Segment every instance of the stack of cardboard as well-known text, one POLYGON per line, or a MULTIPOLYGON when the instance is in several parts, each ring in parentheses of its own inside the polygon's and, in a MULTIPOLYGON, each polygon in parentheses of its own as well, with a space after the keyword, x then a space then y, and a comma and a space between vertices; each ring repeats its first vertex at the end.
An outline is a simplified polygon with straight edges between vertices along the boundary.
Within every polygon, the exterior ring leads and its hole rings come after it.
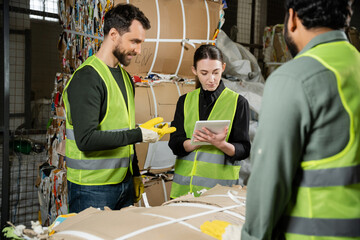
MULTIPOLYGON (((136 151, 140 170, 154 174, 155 176, 145 178, 145 195, 139 204, 141 206, 145 206, 148 204, 151 206, 158 206, 169 199, 170 190, 172 181, 172 174, 162 174, 171 170, 175 163, 175 157, 168 145, 169 135, 165 135, 160 142, 154 143, 139 143, 135 144, 136 151)), ((156 82, 154 83, 137 85, 135 92, 136 123, 140 124, 159 116, 164 118, 164 122, 170 122, 173 120, 177 101, 180 95, 182 95, 195 89, 195 84, 191 83, 165 82, 156 82)))
POLYGON ((117 211, 103 211, 92 208, 87 209, 75 216, 69 218, 53 229, 56 233, 52 235, 50 239, 114 239, 170 239, 174 240, 193 239, 213 239, 213 238, 201 232, 200 227, 205 221, 220 220, 228 222, 239 227, 243 225, 245 217, 245 202, 246 190, 238 186, 231 187, 217 186, 204 193, 201 197, 195 198, 191 196, 185 196, 181 198, 167 202, 161 206, 149 208, 139 208, 131 207, 117 211))
POLYGON ((132 63, 125 69, 132 75, 136 75, 145 76, 150 73, 173 74, 179 76, 192 76, 191 68, 194 53, 196 48, 201 44, 206 43, 210 43, 219 25, 220 12, 222 7, 221 1, 199 0, 183 0, 179 1, 159 0, 114 0, 114 5, 121 3, 130 3, 138 7, 143 11, 150 21, 152 27, 146 33, 146 39, 144 44, 142 44, 142 51, 140 55, 136 56, 132 63))
POLYGON ((350 42, 351 43, 356 47, 359 52, 360 52, 360 34, 358 30, 354 27, 348 27, 346 30, 346 32, 350 42))

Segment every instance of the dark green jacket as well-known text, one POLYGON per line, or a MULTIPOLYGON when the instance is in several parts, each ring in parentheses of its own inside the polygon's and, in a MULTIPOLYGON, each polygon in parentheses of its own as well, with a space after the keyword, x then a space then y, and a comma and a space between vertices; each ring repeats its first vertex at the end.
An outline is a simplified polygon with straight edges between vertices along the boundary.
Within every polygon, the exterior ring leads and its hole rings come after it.
MULTIPOLYGON (((270 76, 266 83, 262 104, 258 128, 251 153, 252 172, 248 184, 246 221, 242 231, 242 239, 281 239, 282 234, 280 220, 283 216, 292 196, 296 191, 302 172, 300 165, 303 161, 325 158, 336 154, 343 150, 349 141, 349 117, 341 101, 338 90, 336 77, 333 72, 328 69, 315 59, 308 57, 302 57, 293 60, 283 65, 270 76)), ((320 35, 312 39, 299 54, 304 52, 320 44, 324 43, 347 40, 345 34, 341 31, 332 31, 320 35)), ((341 54, 338 61, 341 61, 341 54)))

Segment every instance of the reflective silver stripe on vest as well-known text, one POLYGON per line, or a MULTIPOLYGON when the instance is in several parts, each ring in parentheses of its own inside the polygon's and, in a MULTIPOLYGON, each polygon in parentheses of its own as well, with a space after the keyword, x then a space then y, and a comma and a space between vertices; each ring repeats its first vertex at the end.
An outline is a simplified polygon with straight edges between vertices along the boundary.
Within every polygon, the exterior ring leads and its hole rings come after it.
POLYGON ((190 185, 191 177, 186 177, 175 173, 173 178, 173 182, 174 182, 181 185, 190 185))
MULTIPOLYGON (((71 140, 75 140, 74 132, 73 129, 66 129, 66 135, 67 139, 71 140)), ((125 128, 123 129, 117 129, 111 130, 101 131, 104 132, 118 132, 122 131, 129 130, 129 128, 125 128)))
MULTIPOLYGON (((91 170, 110 169, 125 168, 129 167, 130 159, 128 158, 105 159, 93 160, 81 160, 73 159, 66 157, 66 163, 69 168, 83 170, 91 170)), ((133 156, 130 157, 133 158, 133 156)))
POLYGON ((66 138, 70 140, 75 140, 74 132, 73 129, 66 129, 66 138))
MULTIPOLYGON (((231 185, 237 184, 238 180, 232 180, 214 179, 196 176, 193 176, 193 179, 191 184, 195 186, 201 186, 211 188, 213 187, 217 184, 219 184, 223 186, 233 186, 231 185)), ((173 180, 176 183, 182 185, 190 185, 191 177, 183 176, 175 173, 173 180)))
POLYGON ((316 236, 320 236, 349 237, 360 237, 360 218, 354 219, 331 219, 315 218, 311 219, 298 217, 289 217, 289 219, 284 219, 284 221, 287 225, 286 232, 291 233, 305 235, 316 236))
MULTIPOLYGON (((360 183, 360 165, 355 166, 346 167, 326 169, 312 170, 306 170, 303 172, 303 176, 301 184, 302 187, 316 187, 339 186, 343 186, 360 183)), ((360 224, 359 227, 360 229, 360 224)))
MULTIPOLYGON (((200 161, 209 163, 225 165, 236 166, 240 166, 240 161, 236 161, 232 162, 227 160, 225 160, 225 155, 213 154, 202 152, 198 152, 197 157, 197 161, 200 161)), ((192 161, 194 160, 196 152, 195 153, 194 151, 186 156, 178 158, 184 160, 192 161)))

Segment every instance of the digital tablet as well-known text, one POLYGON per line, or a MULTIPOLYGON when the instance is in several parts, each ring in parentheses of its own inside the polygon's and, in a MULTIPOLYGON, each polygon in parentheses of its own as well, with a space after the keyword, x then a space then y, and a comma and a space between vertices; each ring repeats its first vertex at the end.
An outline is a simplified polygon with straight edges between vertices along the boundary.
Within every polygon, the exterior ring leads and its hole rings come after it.
MULTIPOLYGON (((197 121, 195 125, 195 127, 193 132, 194 134, 196 130, 198 130, 202 131, 202 128, 205 127, 211 131, 215 133, 218 133, 224 131, 224 129, 230 125, 230 120, 209 120, 205 121, 197 121)), ((194 137, 192 136, 191 140, 191 144, 194 145, 211 145, 210 143, 204 142, 194 142, 194 137)))

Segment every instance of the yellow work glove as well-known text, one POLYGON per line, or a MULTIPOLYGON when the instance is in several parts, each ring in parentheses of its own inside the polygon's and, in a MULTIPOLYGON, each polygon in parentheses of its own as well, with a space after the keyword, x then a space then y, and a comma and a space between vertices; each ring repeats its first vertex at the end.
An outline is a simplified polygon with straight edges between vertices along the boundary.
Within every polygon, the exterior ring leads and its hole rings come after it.
POLYGON ((159 117, 158 117, 150 120, 139 126, 142 132, 142 136, 143 142, 155 142, 159 140, 158 128, 155 128, 155 126, 163 121, 163 118, 159 117))
POLYGON ((167 123, 163 124, 160 124, 158 128, 159 129, 158 131, 159 137, 160 135, 159 139, 161 139, 165 134, 169 134, 172 133, 176 131, 176 128, 174 127, 169 127, 167 123))
POLYGON ((141 199, 142 195, 142 194, 144 191, 144 185, 142 179, 142 177, 140 176, 135 176, 133 177, 134 191, 134 203, 136 203, 141 199))
POLYGON ((157 141, 147 141, 146 138, 147 140, 146 130, 144 132, 143 129, 146 129, 156 132, 159 136, 160 137, 156 140, 160 140, 165 134, 168 134, 176 131, 176 128, 174 127, 169 127, 167 123, 163 124, 160 123, 163 122, 163 118, 161 117, 156 117, 158 118, 154 118, 139 126, 142 129, 143 133, 143 142, 156 142, 157 141), (145 141, 144 140, 144 133, 145 135, 145 141), (155 127, 155 125, 158 125, 158 127, 155 127))
POLYGON ((155 128, 155 125, 159 124, 164 121, 162 117, 157 117, 155 118, 154 118, 140 125, 140 127, 154 131, 158 132, 157 131, 157 128, 155 128))
POLYGON ((206 234, 215 238, 219 240, 222 240, 222 237, 226 230, 226 226, 227 227, 231 224, 229 223, 224 221, 216 220, 211 221, 213 222, 208 221, 204 222, 200 227, 201 231, 206 234))

